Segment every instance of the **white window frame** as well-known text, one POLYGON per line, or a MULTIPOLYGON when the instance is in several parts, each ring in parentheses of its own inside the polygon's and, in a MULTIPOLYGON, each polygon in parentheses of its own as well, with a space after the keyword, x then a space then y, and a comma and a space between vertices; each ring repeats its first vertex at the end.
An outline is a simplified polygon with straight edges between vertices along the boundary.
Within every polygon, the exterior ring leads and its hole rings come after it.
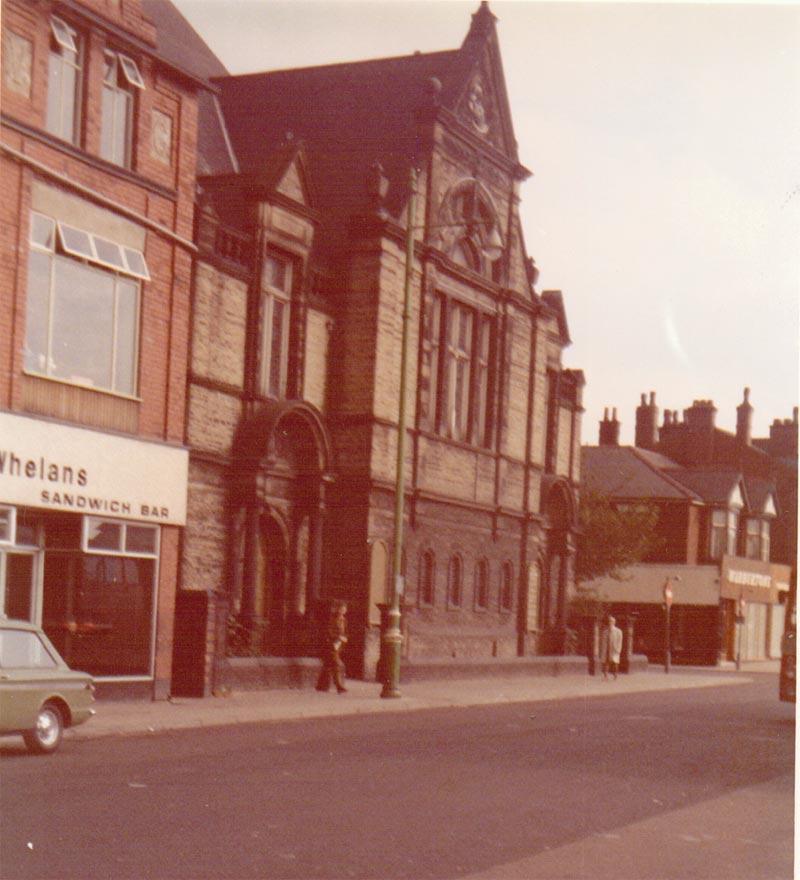
POLYGON ((281 265, 285 272, 283 288, 275 286, 262 277, 262 287, 260 307, 261 313, 261 330, 259 344, 259 393, 265 396, 281 398, 285 396, 287 384, 291 301, 291 294, 293 279, 293 265, 291 261, 269 252, 264 260, 272 260, 281 265), (273 351, 273 329, 275 318, 275 305, 276 301, 283 306, 280 331, 280 350, 277 354, 278 362, 278 388, 270 387, 273 361, 277 355, 273 351))
POLYGON ((111 387, 87 382, 86 387, 126 397, 135 397, 138 386, 138 370, 140 351, 140 325, 142 291, 141 284, 136 284, 136 303, 131 344, 134 359, 132 380, 134 384, 130 390, 121 390, 116 387, 118 332, 118 277, 148 280, 150 276, 143 254, 137 250, 116 244, 86 231, 63 223, 38 212, 31 212, 29 246, 31 251, 46 254, 50 260, 48 287, 46 294, 47 308, 46 351, 39 353, 44 355, 45 369, 38 369, 26 366, 25 371, 75 385, 83 385, 84 383, 57 375, 51 367, 54 334, 55 278, 59 262, 73 259, 90 266, 97 266, 96 271, 107 272, 114 280, 114 320, 111 361, 111 387), (126 265, 126 270, 98 258, 96 243, 98 239, 118 248, 126 265), (43 244, 34 238, 34 225, 37 219, 50 224, 49 244, 43 244), (69 232, 77 232, 85 236, 86 246, 83 250, 69 241, 69 232), (130 261, 125 255, 126 251, 138 256, 144 268, 135 272, 130 270, 130 261))
POLYGON ((58 51, 51 45, 48 55, 48 92, 45 116, 45 126, 47 131, 55 136, 74 144, 78 143, 79 137, 83 90, 82 75, 83 68, 82 43, 78 32, 56 16, 50 16, 50 29, 58 51), (70 68, 74 76, 74 92, 72 104, 72 120, 64 120, 65 105, 63 68, 70 68), (61 66, 62 72, 59 78, 59 93, 57 97, 57 123, 50 119, 49 109, 55 83, 52 77, 52 65, 55 63, 61 66), (66 122, 71 123, 69 134, 64 132, 66 122))
POLYGON ((96 555, 108 555, 141 558, 158 558, 160 551, 160 542, 161 530, 159 526, 148 523, 85 515, 82 522, 81 531, 81 549, 84 553, 96 555), (120 539, 119 546, 115 548, 99 548, 89 546, 90 532, 95 524, 99 525, 108 524, 120 527, 120 539), (145 528, 153 531, 155 537, 154 548, 152 552, 126 550, 128 527, 145 528))
POLYGON ((3 537, 0 533, 0 545, 7 546, 15 546, 16 542, 16 520, 17 508, 12 505, 0 505, 0 511, 9 514, 9 532, 8 537, 3 537))
POLYGON ((136 64, 132 59, 122 53, 107 49, 104 53, 104 62, 110 65, 108 73, 104 73, 102 88, 103 95, 107 92, 112 93, 112 116, 109 121, 103 107, 101 122, 101 157, 107 161, 129 169, 132 164, 134 141, 135 91, 144 89, 144 82, 136 64), (117 97, 121 94, 125 96, 125 104, 124 119, 119 119, 117 97), (111 154, 104 150, 103 142, 108 125, 110 128, 111 154), (115 156, 115 150, 120 134, 122 138, 123 156, 115 156))
POLYGON ((722 508, 716 508, 711 511, 711 517, 709 523, 709 558, 715 560, 721 560, 722 556, 727 552, 727 510, 722 508))
POLYGON ((760 552, 759 557, 761 561, 770 562, 771 535, 771 522, 767 519, 760 520, 760 552))
POLYGON ((447 311, 446 357, 447 361, 447 380, 446 419, 447 435, 452 439, 468 443, 470 436, 470 410, 472 387, 473 356, 475 343, 475 311, 459 302, 453 301, 447 311), (467 337, 463 346, 461 340, 461 329, 465 331, 467 337), (457 387, 459 376, 462 380, 461 388, 457 387))
POLYGON ((84 259, 123 274, 149 281, 151 278, 144 255, 141 251, 114 242, 105 238, 56 220, 59 242, 65 253, 80 259, 84 259), (71 233, 79 233, 86 236, 88 246, 83 250, 69 243, 67 239, 71 233), (99 244, 117 253, 117 260, 105 258, 100 255, 99 244))
POLYGON ((63 20, 56 16, 51 16, 50 21, 51 31, 56 42, 63 48, 77 54, 78 50, 78 46, 75 40, 77 33, 68 25, 63 20))

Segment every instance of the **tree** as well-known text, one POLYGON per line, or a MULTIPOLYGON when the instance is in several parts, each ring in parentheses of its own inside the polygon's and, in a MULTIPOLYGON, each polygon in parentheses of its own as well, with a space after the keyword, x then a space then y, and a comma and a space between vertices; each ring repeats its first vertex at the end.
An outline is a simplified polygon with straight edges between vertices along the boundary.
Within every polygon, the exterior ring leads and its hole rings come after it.
POLYGON ((575 580, 578 585, 605 575, 616 580, 624 579, 624 570, 645 558, 657 545, 656 527, 658 519, 658 510, 655 505, 646 503, 628 504, 615 504, 607 495, 585 488, 581 493, 579 512, 582 533, 578 535, 575 580))

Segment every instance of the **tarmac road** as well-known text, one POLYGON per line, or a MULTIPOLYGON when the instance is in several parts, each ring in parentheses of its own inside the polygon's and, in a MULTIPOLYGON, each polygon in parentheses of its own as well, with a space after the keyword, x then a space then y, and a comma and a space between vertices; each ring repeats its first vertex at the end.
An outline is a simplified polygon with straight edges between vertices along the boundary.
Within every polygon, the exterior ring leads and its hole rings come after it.
POLYGON ((413 878, 655 880, 787 880, 792 877, 794 707, 777 702, 774 675, 752 674, 720 686, 625 693, 611 690, 596 697, 253 723, 71 741, 59 755, 43 759, 5 748, 2 763, 0 875, 4 878, 154 878, 413 878))

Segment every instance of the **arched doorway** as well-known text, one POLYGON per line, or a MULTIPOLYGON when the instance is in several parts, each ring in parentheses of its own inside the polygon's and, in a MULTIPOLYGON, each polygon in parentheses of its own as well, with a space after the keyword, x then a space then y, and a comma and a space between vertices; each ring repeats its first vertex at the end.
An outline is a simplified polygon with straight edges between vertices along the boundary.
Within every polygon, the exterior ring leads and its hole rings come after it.
POLYGON ((296 656, 316 650, 316 615, 322 584, 322 530, 325 511, 325 491, 332 478, 329 472, 330 444, 319 413, 310 404, 288 401, 269 403, 241 425, 237 437, 230 496, 232 533, 230 602, 235 616, 231 627, 236 634, 233 652, 229 641, 228 653, 268 654, 278 656, 296 656), (235 645, 245 645, 245 652, 235 645))
POLYGON ((259 539, 257 547, 257 567, 255 605, 256 618, 264 622, 263 641, 261 648, 263 653, 276 654, 282 653, 286 637, 286 626, 288 615, 287 590, 289 549, 285 530, 274 514, 268 512, 261 514, 259 526, 259 539))
POLYGON ((566 480, 557 479, 550 481, 543 510, 545 516, 546 540, 543 556, 540 607, 541 634, 540 639, 540 652, 544 654, 563 654, 566 647, 568 606, 574 568, 576 516, 576 507, 573 492, 566 480))

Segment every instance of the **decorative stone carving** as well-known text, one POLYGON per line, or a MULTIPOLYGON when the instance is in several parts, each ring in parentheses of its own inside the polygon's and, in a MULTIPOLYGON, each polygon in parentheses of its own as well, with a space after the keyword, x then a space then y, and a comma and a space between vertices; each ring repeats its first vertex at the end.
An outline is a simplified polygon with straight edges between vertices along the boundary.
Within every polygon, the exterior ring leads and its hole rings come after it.
POLYGON ((29 99, 31 95, 32 60, 32 42, 10 30, 6 30, 3 39, 3 75, 5 84, 8 89, 29 99))
POLYGON ((484 86, 481 77, 477 75, 473 79, 470 84, 467 102, 467 106, 472 123, 475 129, 482 135, 488 134, 489 128, 484 86))
POLYGON ((152 157, 165 164, 169 165, 171 161, 172 137, 172 118, 168 115, 154 108, 152 114, 151 141, 151 153, 152 157))

